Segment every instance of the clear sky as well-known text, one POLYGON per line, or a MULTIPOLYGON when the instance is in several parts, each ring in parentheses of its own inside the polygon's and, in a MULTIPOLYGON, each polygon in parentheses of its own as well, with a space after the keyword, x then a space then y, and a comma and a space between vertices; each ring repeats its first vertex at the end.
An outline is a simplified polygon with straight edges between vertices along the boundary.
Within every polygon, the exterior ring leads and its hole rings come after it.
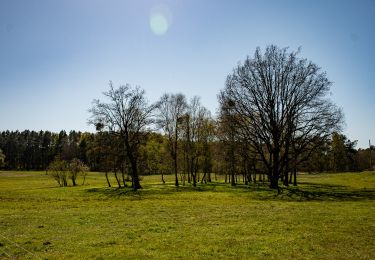
POLYGON ((88 111, 94 98, 101 98, 103 91, 107 90, 110 79, 116 85, 128 83, 144 88, 150 102, 156 101, 164 92, 181 92, 190 97, 197 95, 201 97, 202 103, 214 113, 217 108, 217 94, 224 86, 226 76, 238 62, 253 54, 257 46, 263 48, 270 44, 296 49, 302 47, 301 57, 306 57, 322 67, 334 83, 331 89, 333 101, 344 110, 346 121, 345 134, 352 140, 359 140, 358 147, 367 147, 369 138, 375 144, 375 1, 367 0, 348 1, 336 0, 309 1, 191 0, 117 0, 23 0, 0 0, 0 130, 69 130, 94 131, 92 127, 87 125, 88 111))

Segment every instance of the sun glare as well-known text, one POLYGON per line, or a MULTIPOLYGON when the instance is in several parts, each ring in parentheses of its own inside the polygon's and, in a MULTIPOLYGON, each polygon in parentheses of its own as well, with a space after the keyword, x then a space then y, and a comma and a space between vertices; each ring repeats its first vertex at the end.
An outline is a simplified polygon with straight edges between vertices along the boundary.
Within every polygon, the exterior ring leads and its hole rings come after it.
POLYGON ((160 36, 165 34, 168 30, 170 26, 172 19, 170 9, 165 5, 160 5, 156 6, 151 10, 150 17, 149 21, 151 30, 154 34, 160 36))

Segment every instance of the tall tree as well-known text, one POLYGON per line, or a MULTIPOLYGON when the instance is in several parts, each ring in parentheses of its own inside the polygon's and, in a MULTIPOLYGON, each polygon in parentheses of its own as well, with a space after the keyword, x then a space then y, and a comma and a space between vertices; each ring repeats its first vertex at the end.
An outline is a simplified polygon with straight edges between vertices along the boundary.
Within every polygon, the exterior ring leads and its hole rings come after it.
POLYGON ((319 67, 310 61, 298 57, 299 52, 288 52, 287 48, 281 49, 272 45, 267 47, 263 54, 258 47, 253 58, 247 57, 243 64, 239 64, 227 78, 226 85, 219 95, 219 101, 223 110, 233 110, 236 115, 235 125, 246 139, 249 144, 259 155, 267 170, 270 181, 270 188, 279 189, 278 181, 285 168, 293 142, 298 142, 300 148, 305 151, 309 150, 313 141, 318 138, 328 139, 333 131, 338 131, 342 120, 342 112, 328 98, 331 84, 326 75, 319 67))
POLYGON ((195 187, 197 182, 197 175, 199 166, 198 161, 202 153, 202 148, 201 150, 200 144, 202 140, 202 129, 204 126, 205 119, 206 121, 209 116, 209 111, 203 106, 201 104, 199 97, 196 96, 191 99, 186 112, 182 119, 183 125, 183 136, 185 160, 186 160, 185 164, 186 170, 191 178, 193 182, 193 186, 195 187))
POLYGON ((169 151, 173 161, 173 169, 175 176, 175 186, 179 186, 178 177, 178 141, 179 139, 183 116, 186 111, 187 105, 185 96, 182 94, 164 94, 161 98, 157 105, 157 125, 163 130, 165 134, 168 138, 168 145, 169 151))
POLYGON ((154 107, 149 105, 145 97, 145 91, 139 87, 133 87, 128 84, 119 86, 116 90, 111 81, 109 87, 109 91, 103 93, 108 102, 102 102, 99 100, 94 100, 92 108, 89 110, 91 114, 90 123, 96 126, 100 124, 110 132, 118 136, 120 141, 123 146, 131 166, 131 173, 133 184, 133 189, 136 190, 142 188, 140 184, 138 172, 138 165, 139 147, 144 137, 148 130, 147 127, 152 123, 151 114, 154 107))

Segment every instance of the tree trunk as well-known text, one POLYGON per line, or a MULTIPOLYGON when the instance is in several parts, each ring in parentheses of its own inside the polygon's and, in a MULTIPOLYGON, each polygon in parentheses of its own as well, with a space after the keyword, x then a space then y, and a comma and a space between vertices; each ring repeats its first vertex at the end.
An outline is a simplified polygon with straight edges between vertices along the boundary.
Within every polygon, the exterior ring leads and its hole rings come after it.
POLYGON ((207 183, 206 176, 207 173, 204 173, 202 179, 201 178, 201 182, 202 184, 204 180, 205 183, 207 183))
POLYGON ((105 176, 107 181, 108 187, 112 187, 111 186, 108 176, 108 172, 105 172, 105 176))
POLYGON ((196 174, 191 173, 191 175, 193 183, 193 187, 196 187, 197 182, 196 179, 196 174))
POLYGON ((132 152, 130 149, 130 145, 128 144, 126 145, 127 149, 127 154, 130 162, 131 168, 132 186, 133 190, 135 191, 142 188, 140 184, 140 182, 138 174, 137 161, 132 152))
POLYGON ((76 182, 74 177, 71 178, 73 186, 76 186, 76 182))
POLYGON ((275 189, 279 189, 278 182, 278 177, 274 176, 271 176, 270 181, 270 188, 275 189))
POLYGON ((289 174, 288 170, 285 170, 284 178, 283 183, 285 186, 289 186, 289 174))
POLYGON ((174 165, 175 181, 175 186, 178 187, 179 185, 178 177, 177 162, 177 158, 175 153, 174 158, 174 165))
POLYGON ((142 188, 140 184, 138 173, 137 166, 136 162, 133 156, 128 156, 130 157, 131 169, 132 170, 131 174, 132 178, 132 182, 133 190, 135 191, 142 188))
POLYGON ((293 186, 297 186, 297 170, 294 166, 293 172, 294 178, 293 186))
POLYGON ((236 184, 235 175, 233 171, 231 174, 231 186, 235 186, 236 184))
POLYGON ((115 178, 118 184, 118 188, 121 188, 121 184, 119 179, 117 175, 117 172, 116 171, 114 172, 115 178))

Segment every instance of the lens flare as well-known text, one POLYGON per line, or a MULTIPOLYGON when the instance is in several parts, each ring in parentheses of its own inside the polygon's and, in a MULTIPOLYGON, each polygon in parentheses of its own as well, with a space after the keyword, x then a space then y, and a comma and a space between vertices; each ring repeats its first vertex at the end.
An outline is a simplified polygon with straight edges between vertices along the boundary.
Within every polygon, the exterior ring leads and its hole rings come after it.
POLYGON ((159 5, 152 8, 150 15, 150 21, 149 19, 150 24, 150 28, 152 32, 156 35, 160 36, 165 34, 168 30, 172 21, 172 18, 170 10, 167 5, 159 5))

